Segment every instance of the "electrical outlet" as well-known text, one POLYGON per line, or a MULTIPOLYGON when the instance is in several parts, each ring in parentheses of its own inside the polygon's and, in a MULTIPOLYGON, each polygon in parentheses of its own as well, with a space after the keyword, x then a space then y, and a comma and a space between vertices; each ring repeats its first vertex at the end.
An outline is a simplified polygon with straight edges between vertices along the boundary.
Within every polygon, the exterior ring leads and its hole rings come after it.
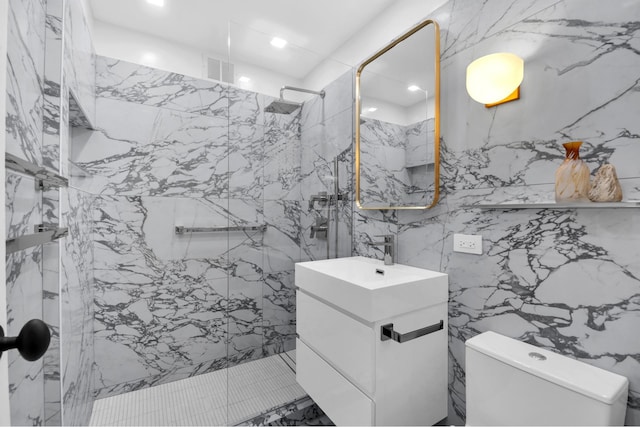
POLYGON ((476 235, 454 234, 453 244, 453 248, 454 252, 459 252, 475 254, 482 254, 482 235, 476 235))

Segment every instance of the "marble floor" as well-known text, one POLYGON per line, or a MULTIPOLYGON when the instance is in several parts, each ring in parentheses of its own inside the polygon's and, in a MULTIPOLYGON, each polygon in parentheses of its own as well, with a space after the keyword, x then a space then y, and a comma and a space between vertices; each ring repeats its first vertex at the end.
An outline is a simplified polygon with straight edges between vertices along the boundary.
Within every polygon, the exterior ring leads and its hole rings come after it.
POLYGON ((305 392, 297 383, 295 377, 295 350, 292 351, 186 379, 95 401, 90 426, 196 425, 235 425, 244 422, 290 403, 307 397, 305 392))

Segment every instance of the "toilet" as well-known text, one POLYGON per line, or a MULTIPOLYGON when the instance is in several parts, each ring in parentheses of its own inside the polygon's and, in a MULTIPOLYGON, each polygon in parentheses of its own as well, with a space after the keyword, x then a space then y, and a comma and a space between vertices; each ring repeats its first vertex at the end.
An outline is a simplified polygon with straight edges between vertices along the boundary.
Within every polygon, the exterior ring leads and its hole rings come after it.
POLYGON ((624 377, 576 360, 491 332, 485 332, 466 341, 466 421, 469 426, 495 425, 624 425, 628 391, 628 379, 624 377))

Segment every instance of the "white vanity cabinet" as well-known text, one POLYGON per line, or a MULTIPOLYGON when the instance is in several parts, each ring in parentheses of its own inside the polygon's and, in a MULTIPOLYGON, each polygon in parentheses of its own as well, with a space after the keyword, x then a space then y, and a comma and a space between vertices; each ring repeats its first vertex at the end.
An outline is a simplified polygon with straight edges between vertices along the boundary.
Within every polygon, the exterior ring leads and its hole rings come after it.
POLYGON ((333 266, 329 260, 296 264, 297 308, 297 381, 336 425, 431 425, 443 419, 447 413, 447 314, 448 282, 446 274, 431 272, 427 281, 408 274, 420 269, 401 265, 383 266, 381 262, 364 258, 344 258, 356 261, 357 269, 329 269, 326 277, 319 276, 311 267, 316 267, 315 263, 326 263, 318 270, 323 273, 324 268, 333 266), (351 276, 361 267, 365 271, 370 267, 375 276, 368 281, 366 292, 358 298, 354 298, 352 285, 359 280, 350 277, 348 283, 342 283, 342 299, 339 291, 333 297, 333 281, 342 271, 351 276), (377 281, 377 269, 383 269, 389 280, 377 281), (382 330, 386 326, 387 335, 395 335, 401 342, 383 337, 382 330), (402 270, 397 276, 394 268, 402 270))

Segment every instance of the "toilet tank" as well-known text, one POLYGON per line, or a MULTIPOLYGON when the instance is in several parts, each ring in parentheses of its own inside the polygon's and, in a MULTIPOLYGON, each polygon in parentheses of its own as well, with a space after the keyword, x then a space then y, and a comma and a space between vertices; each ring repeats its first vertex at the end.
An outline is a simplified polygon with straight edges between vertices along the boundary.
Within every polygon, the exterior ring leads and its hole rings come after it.
POLYGON ((624 425, 628 390, 627 378, 541 348, 491 332, 485 332, 466 341, 466 425, 624 425))

